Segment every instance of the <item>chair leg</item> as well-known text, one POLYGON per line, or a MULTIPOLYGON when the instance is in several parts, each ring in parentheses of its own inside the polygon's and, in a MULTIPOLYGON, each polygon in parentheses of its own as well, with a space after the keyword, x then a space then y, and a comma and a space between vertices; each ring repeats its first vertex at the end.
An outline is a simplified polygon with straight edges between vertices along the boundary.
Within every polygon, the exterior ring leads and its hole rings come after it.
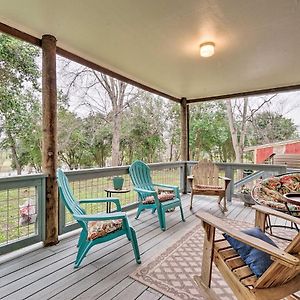
POLYGON ((127 220, 128 219, 124 220, 123 221, 123 227, 125 230, 127 239, 130 241, 132 241, 132 238, 129 224, 127 220))
POLYGON ((185 222, 185 218, 184 217, 182 205, 180 203, 180 207, 181 217, 182 221, 185 222))
POLYGON ((137 263, 140 264, 141 262, 139 249, 136 236, 135 230, 131 227, 130 226, 130 230, 129 228, 131 235, 131 241, 135 257, 137 263))
POLYGON ((160 226, 163 231, 165 231, 166 227, 165 229, 165 217, 164 212, 161 207, 157 207, 158 217, 160 226))
POLYGON ((190 206, 190 211, 192 209, 193 195, 194 197, 193 190, 191 193, 190 206))
POLYGON ((138 207, 138 208, 135 219, 139 219, 137 218, 139 217, 141 213, 144 209, 139 206, 138 207))
POLYGON ((156 210, 156 208, 153 208, 152 210, 152 214, 154 214, 156 210))
POLYGON ((226 195, 225 195, 223 200, 224 206, 223 205, 224 211, 225 212, 227 212, 228 211, 227 206, 227 202, 226 195))
POLYGON ((219 196, 218 204, 223 214, 224 213, 227 211, 228 211, 227 208, 226 203, 227 205, 226 196, 226 195, 222 196, 219 196), (222 198, 223 200, 223 207, 221 204, 222 198))
POLYGON ((79 267, 79 266, 89 250, 91 248, 92 244, 93 241, 87 241, 89 242, 85 242, 80 245, 78 251, 74 267, 75 268, 79 267))
POLYGON ((77 247, 81 247, 79 246, 86 241, 87 241, 87 234, 83 229, 80 234, 79 241, 78 239, 77 247))

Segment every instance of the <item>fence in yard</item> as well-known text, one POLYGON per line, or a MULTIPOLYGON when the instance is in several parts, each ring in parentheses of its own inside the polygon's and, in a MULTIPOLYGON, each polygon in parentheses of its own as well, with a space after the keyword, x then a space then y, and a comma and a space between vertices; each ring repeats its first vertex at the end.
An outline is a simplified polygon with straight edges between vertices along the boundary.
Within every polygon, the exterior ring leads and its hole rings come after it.
MULTIPOLYGON (((40 174, 35 175, 19 176, 4 178, 0 178, 0 254, 6 253, 11 251, 43 240, 45 227, 45 176, 40 174)), ((130 190, 128 193, 111 195, 120 198, 123 209, 126 210, 133 208, 137 203, 137 196, 132 187, 128 172, 128 166, 123 166, 119 167, 113 167, 70 171, 66 172, 75 196, 77 199, 107 197, 105 189, 113 187, 112 180, 113 176, 122 176, 124 179, 124 186, 130 190)), ((187 185, 186 176, 190 174, 192 166, 198 162, 188 162, 156 163, 150 165, 153 182, 171 184, 180 186, 180 190, 184 193, 188 192, 190 187, 187 185)), ((228 191, 229 202, 234 192, 234 188, 242 184, 235 178, 236 170, 252 170, 264 173, 264 176, 268 176, 286 172, 286 166, 242 164, 217 163, 223 175, 232 178, 232 182, 228 191)), ((59 213, 59 235, 77 228, 77 224, 73 220, 71 216, 65 209, 64 205, 60 202, 59 213)), ((106 211, 106 204, 86 204, 85 208, 88 213, 100 213, 106 211)), ((246 180, 255 180, 255 178, 262 175, 261 173, 255 173, 246 180)))

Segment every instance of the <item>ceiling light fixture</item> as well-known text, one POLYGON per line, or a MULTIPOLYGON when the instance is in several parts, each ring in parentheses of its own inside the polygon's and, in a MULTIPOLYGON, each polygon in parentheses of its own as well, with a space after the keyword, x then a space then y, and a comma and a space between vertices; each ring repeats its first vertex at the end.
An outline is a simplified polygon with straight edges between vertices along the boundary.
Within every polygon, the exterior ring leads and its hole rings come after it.
POLYGON ((214 55, 215 49, 215 44, 212 42, 207 42, 200 45, 200 56, 205 57, 212 57, 210 56, 214 55))

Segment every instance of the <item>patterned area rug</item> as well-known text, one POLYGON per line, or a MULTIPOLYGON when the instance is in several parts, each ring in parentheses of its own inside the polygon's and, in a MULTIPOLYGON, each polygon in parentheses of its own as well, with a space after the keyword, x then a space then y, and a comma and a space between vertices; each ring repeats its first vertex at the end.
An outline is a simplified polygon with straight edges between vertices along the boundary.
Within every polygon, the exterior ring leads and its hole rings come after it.
MULTIPOLYGON (((138 268, 134 273, 129 275, 134 279, 148 286, 149 286, 175 300, 182 300, 211 299, 204 289, 199 288, 193 279, 193 275, 200 275, 201 271, 203 242, 204 232, 201 225, 198 225, 188 233, 151 262, 138 268)), ((223 279, 218 270, 213 265, 212 282, 212 289, 219 299, 226 300, 236 299, 231 290, 223 279)), ((252 227, 253 225, 236 221, 228 220, 223 220, 239 230, 252 227)), ((280 248, 286 245, 285 241, 272 238, 280 248)), ((220 232, 217 232, 217 238, 221 238, 220 232)))

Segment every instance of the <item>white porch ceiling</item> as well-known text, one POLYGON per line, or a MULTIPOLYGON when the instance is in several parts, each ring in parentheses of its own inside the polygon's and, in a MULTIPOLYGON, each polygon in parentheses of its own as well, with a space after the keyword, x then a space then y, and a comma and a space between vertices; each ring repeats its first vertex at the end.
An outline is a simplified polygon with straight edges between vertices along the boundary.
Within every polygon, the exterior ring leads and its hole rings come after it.
POLYGON ((0 21, 15 28, 39 38, 44 34, 51 34, 57 38, 59 47, 71 52, 129 78, 177 98, 185 97, 188 99, 199 98, 300 84, 300 2, 296 0, 179 0, 58 0, 45 1, 41 0, 0 0, 0 21), (212 40, 216 45, 216 54, 210 58, 200 58, 199 53, 199 44, 212 40))

